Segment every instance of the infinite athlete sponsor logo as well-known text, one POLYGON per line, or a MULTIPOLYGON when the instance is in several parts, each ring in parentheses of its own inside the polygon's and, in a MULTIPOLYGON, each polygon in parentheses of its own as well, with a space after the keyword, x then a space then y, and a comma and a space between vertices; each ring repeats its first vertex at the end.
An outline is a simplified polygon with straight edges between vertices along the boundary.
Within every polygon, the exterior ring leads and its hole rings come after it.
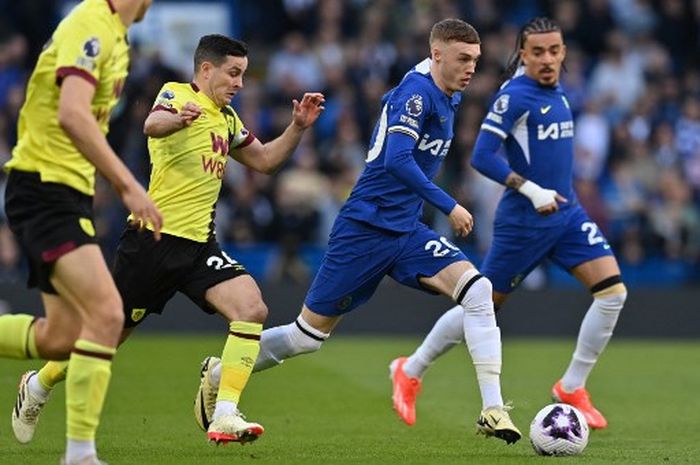
POLYGON ((555 140, 574 137, 574 122, 570 120, 569 121, 555 122, 548 125, 539 124, 537 128, 538 129, 537 138, 539 140, 543 140, 550 139, 555 140))
POLYGON ((436 139, 430 140, 430 134, 424 134, 420 141, 418 145, 418 149, 422 151, 429 151, 433 155, 442 158, 446 156, 448 151, 451 144, 451 140, 436 139))

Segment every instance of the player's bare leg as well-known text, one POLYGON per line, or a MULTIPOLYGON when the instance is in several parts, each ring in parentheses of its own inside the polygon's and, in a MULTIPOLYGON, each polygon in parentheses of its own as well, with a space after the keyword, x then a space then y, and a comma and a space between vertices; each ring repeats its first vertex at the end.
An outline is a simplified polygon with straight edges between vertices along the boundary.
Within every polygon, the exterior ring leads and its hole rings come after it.
MULTIPOLYGON (((261 424, 247 421, 238 408, 241 395, 248 381, 260 349, 260 337, 262 330, 262 323, 267 315, 267 308, 263 302, 261 292, 252 277, 248 275, 243 275, 222 282, 208 289, 205 296, 208 303, 230 321, 228 335, 218 367, 220 370, 218 387, 212 420, 207 429, 207 435, 210 441, 220 444, 231 442, 245 443, 254 441, 265 432, 261 424)), ((208 387, 200 385, 200 390, 208 387)))
MULTIPOLYGON (((305 353, 313 352, 319 349, 332 330, 340 322, 340 317, 327 317, 313 312, 305 306, 298 318, 292 323, 267 329, 262 332, 260 344, 260 351, 253 371, 259 371, 276 366, 282 363, 288 358, 305 353)), ((217 395, 221 378, 221 364, 219 358, 210 356, 203 361, 201 370, 200 383, 194 402, 194 412, 195 420, 199 427, 206 431, 212 421, 215 409, 217 395)))
POLYGON ((55 263, 51 283, 59 294, 51 299, 44 298, 45 304, 51 312, 71 308, 80 314, 82 326, 69 360, 66 389, 67 421, 67 436, 66 463, 71 465, 92 456, 96 459, 95 436, 111 375, 111 360, 116 350, 124 319, 121 300, 98 245, 91 244, 82 246, 59 258, 55 263))
MULTIPOLYGON (((65 378, 65 369, 68 364, 68 360, 47 362, 46 367, 39 371, 31 370, 24 373, 20 379, 16 401, 12 409, 11 420, 14 435, 19 442, 25 444, 32 440, 39 420, 41 411, 47 402, 52 387, 45 384, 47 374, 53 374, 48 378, 53 378, 54 368, 61 372, 57 375, 61 380, 65 378)), ((67 358, 80 332, 82 326, 78 315, 74 312, 53 304, 53 300, 61 300, 57 295, 43 294, 46 312, 46 317, 37 319, 33 326, 35 342, 43 355, 48 356, 67 358)))

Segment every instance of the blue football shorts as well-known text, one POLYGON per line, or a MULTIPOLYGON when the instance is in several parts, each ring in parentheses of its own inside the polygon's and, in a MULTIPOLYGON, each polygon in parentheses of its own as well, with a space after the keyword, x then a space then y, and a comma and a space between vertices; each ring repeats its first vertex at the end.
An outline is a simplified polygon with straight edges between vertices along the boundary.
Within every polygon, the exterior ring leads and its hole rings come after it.
POLYGON ((610 246, 598 227, 581 206, 577 205, 567 212, 568 220, 559 226, 540 228, 500 223, 496 220, 492 244, 481 267, 481 272, 491 280, 495 291, 502 293, 508 293, 514 290, 530 272, 547 257, 568 271, 583 263, 605 256, 614 255, 610 246))
POLYGON ((349 312, 370 299, 383 277, 387 275, 404 285, 435 294, 419 284, 419 277, 432 277, 450 264, 468 259, 461 250, 421 222, 413 232, 397 233, 374 227, 368 224, 338 216, 331 233, 326 253, 305 300, 306 306, 314 312, 325 316, 336 316, 349 312))

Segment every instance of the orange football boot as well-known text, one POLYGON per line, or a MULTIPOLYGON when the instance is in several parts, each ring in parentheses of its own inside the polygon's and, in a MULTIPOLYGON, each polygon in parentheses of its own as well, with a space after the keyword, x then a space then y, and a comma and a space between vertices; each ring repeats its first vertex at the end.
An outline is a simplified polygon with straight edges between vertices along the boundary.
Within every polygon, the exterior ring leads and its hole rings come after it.
POLYGON ((415 406, 417 396, 420 392, 421 388, 421 379, 409 376, 403 371, 403 366, 407 360, 407 357, 399 357, 391 362, 390 367, 390 376, 392 380, 393 388, 393 407, 401 419, 410 426, 416 423, 416 410, 415 406))
POLYGON ((608 423, 602 413, 593 406, 588 392, 584 387, 577 389, 571 393, 564 391, 560 380, 555 383, 552 389, 553 400, 571 405, 578 409, 584 416, 588 424, 591 429, 603 429, 607 427, 608 423))

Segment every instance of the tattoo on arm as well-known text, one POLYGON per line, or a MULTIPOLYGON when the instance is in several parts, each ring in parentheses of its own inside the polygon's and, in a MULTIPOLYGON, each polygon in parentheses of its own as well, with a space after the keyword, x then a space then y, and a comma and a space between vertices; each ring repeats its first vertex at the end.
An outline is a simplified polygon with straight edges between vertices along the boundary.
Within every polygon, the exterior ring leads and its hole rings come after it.
POLYGON ((511 172, 506 179, 505 184, 508 187, 517 190, 526 182, 526 179, 514 172, 511 172))

